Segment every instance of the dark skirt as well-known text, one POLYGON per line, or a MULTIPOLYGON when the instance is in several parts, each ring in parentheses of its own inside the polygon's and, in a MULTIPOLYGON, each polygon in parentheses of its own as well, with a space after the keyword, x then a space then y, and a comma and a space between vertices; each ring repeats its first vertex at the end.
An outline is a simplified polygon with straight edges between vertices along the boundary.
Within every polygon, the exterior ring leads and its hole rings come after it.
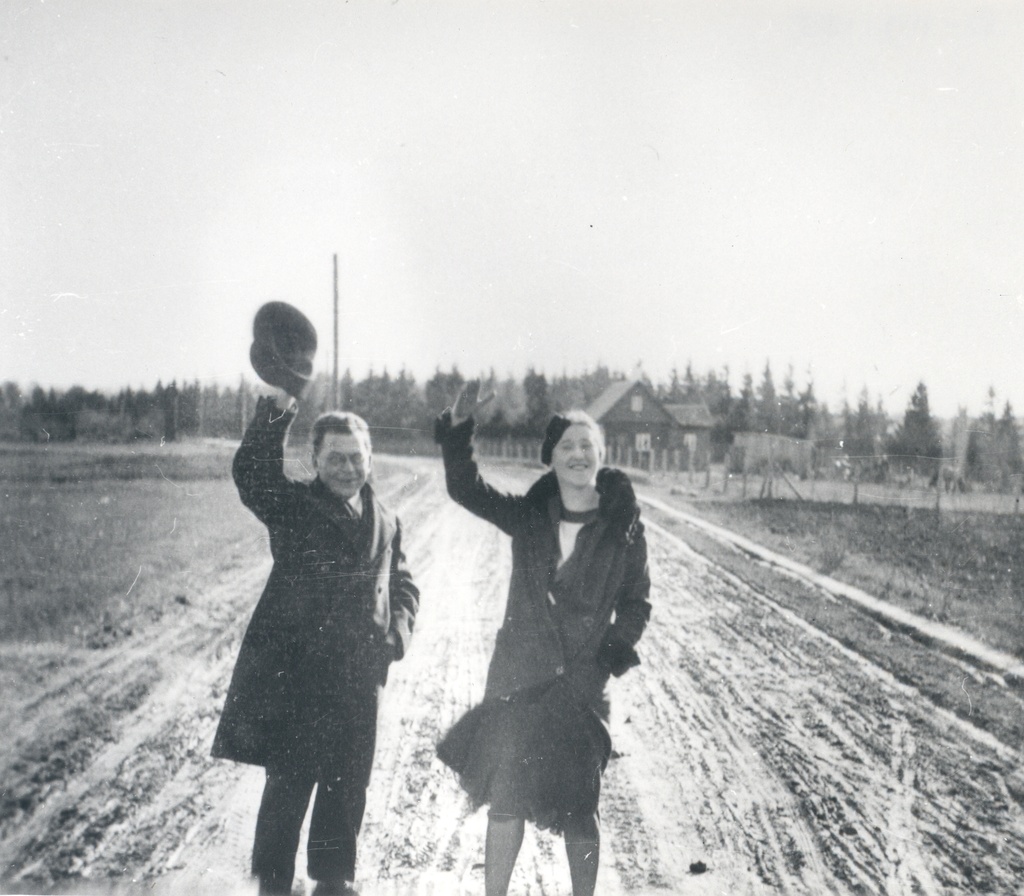
POLYGON ((607 717, 607 706, 595 707, 581 703, 562 679, 509 698, 489 699, 470 709, 444 736, 437 748, 438 757, 456 773, 474 806, 489 805, 489 814, 522 817, 542 828, 561 833, 569 816, 584 817, 597 812, 602 775, 611 753, 611 741, 603 716, 607 717))

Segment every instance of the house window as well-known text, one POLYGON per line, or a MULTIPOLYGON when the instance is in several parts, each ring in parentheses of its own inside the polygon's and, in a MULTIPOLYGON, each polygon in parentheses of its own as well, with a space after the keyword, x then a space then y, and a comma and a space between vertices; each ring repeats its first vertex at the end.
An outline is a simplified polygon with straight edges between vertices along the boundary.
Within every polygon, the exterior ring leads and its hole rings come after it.
POLYGON ((647 452, 651 451, 651 433, 635 433, 635 450, 639 452, 647 452))
POLYGON ((640 413, 643 409, 643 397, 639 394, 635 394, 631 396, 631 410, 635 413, 640 413))

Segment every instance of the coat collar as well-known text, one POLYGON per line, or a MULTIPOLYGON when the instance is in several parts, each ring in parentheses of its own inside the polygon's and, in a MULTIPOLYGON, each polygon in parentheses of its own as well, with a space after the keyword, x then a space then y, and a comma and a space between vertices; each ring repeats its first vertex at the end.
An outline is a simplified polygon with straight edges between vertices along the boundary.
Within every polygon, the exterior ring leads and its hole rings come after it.
MULTIPOLYGON (((628 476, 620 470, 604 467, 599 470, 597 477, 597 490, 600 496, 598 509, 599 513, 598 519, 607 525, 620 538, 628 543, 633 540, 639 516, 639 508, 628 476)), ((560 515, 560 493, 555 471, 549 471, 536 480, 527 492, 526 498, 551 516, 556 525, 560 515)))
MULTIPOLYGON (((369 483, 365 483, 360 492, 364 516, 369 514, 368 524, 371 532, 369 550, 369 557, 374 560, 391 542, 398 526, 394 514, 380 503, 369 483)), ((359 522, 348 514, 340 499, 330 493, 322 481, 318 477, 310 485, 310 494, 318 511, 335 526, 346 530, 359 522)))

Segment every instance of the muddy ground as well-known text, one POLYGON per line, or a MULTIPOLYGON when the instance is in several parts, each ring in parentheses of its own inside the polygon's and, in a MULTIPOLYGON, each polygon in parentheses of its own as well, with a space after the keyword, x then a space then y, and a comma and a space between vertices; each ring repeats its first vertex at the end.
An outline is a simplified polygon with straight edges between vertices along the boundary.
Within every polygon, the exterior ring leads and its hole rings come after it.
MULTIPOLYGON (((797 587, 790 579, 751 564, 649 511, 654 616, 640 647, 643 665, 612 685, 614 757, 602 794, 603 843, 599 892, 606 894, 1018 893, 1024 880, 1024 787, 1018 731, 1024 712, 1020 694, 984 672, 797 587)), ((79 649, 43 644, 5 646, 0 660, 2 753, 0 757, 0 890, 9 893, 256 893, 246 869, 262 779, 261 770, 208 759, 209 746, 242 632, 269 569, 265 541, 249 545, 247 565, 224 569, 216 582, 156 624, 107 649, 79 649)), ((444 729, 481 694, 487 659, 502 610, 511 562, 506 538, 448 501, 437 461, 408 461, 379 486, 402 516, 409 558, 424 598, 411 654, 393 669, 381 716, 379 746, 361 845, 358 885, 366 895, 482 893, 483 813, 470 811, 451 775, 434 759, 434 746, 444 729)), ((570 894, 561 841, 529 831, 512 885, 513 894, 570 894)), ((508 486, 525 483, 524 474, 502 467, 491 474, 508 486)), ((311 883, 300 875, 294 892, 309 893, 311 883)))

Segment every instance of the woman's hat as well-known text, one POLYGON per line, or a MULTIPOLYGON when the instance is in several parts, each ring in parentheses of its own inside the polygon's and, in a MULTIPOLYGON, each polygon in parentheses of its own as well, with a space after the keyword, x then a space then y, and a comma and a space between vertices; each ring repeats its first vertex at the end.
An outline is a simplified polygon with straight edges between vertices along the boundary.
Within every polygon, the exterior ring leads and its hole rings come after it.
POLYGON ((571 424, 570 419, 556 413, 548 423, 541 449, 541 463, 550 466, 552 461, 553 450, 571 424))
POLYGON ((253 341, 250 351, 250 360, 257 375, 269 385, 284 389, 289 394, 299 399, 312 378, 313 362, 317 346, 317 334, 313 325, 305 315, 292 305, 281 301, 273 301, 265 304, 258 310, 253 323, 253 341))

